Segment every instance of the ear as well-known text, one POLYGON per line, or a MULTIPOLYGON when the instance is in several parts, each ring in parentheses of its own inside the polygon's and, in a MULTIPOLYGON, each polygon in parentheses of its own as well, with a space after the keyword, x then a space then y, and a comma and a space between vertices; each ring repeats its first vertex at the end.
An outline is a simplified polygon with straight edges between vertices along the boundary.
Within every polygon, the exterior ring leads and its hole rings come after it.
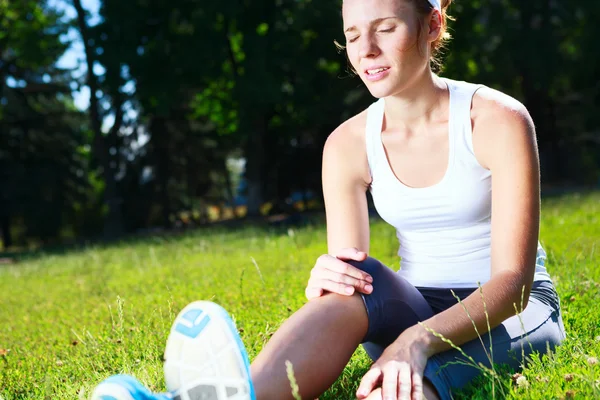
POLYGON ((438 39, 441 33, 442 25, 442 16, 439 10, 433 9, 430 16, 428 25, 429 29, 428 36, 430 42, 433 42, 438 39))

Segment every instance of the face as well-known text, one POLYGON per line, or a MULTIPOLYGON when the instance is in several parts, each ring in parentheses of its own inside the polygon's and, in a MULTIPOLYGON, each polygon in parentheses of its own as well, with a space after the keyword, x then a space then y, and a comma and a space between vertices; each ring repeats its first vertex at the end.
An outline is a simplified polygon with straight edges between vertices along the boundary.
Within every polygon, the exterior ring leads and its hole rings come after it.
POLYGON ((399 93, 421 75, 429 69, 429 43, 432 36, 426 26, 419 36, 419 26, 422 20, 411 2, 403 0, 343 0, 343 18, 347 52, 350 62, 373 96, 379 98, 399 93))

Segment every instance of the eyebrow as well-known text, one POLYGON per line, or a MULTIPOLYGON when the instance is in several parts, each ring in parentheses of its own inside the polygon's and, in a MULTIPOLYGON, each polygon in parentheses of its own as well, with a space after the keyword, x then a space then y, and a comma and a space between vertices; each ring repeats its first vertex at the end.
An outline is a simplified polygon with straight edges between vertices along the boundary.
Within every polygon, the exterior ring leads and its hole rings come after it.
MULTIPOLYGON (((376 19, 371 21, 370 24, 371 25, 379 24, 380 23, 385 20, 390 19, 396 19, 399 17, 393 16, 389 17, 385 17, 376 19)), ((344 33, 346 33, 357 30, 357 27, 355 26, 351 26, 344 31, 344 33)))

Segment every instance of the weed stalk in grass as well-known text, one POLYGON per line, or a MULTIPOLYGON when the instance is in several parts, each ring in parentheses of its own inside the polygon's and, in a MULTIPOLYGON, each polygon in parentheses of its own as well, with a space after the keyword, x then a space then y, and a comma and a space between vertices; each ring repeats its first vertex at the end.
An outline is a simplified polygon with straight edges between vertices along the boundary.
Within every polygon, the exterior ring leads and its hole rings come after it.
MULTIPOLYGON (((489 357, 491 367, 495 373, 494 364, 493 347, 493 343, 491 329, 489 321, 489 316, 487 308, 487 304, 485 300, 485 297, 483 293, 483 289, 480 282, 477 282, 479 290, 480 295, 484 309, 484 313, 486 318, 486 324, 488 332, 489 344, 490 344, 489 357)), ((492 384, 492 398, 495 398, 496 385, 492 384)), ((485 351, 485 347, 483 345, 484 349, 485 351)))
MULTIPOLYGON (((524 309, 524 297, 525 285, 523 285, 521 293, 521 297, 520 312, 515 303, 512 303, 516 313, 516 315, 519 320, 522 331, 525 338, 530 347, 531 352, 535 352, 533 346, 529 339, 521 314, 524 309)), ((521 367, 524 368, 526 359, 525 355, 524 346, 523 342, 521 340, 521 367)))
MULTIPOLYGON (((493 351, 491 327, 489 321, 489 315, 487 309, 487 305, 481 284, 478 281, 478 286, 484 309, 484 313, 486 320, 490 345, 489 352, 486 347, 482 337, 477 327, 475 322, 467 308, 459 297, 451 290, 452 295, 456 299, 463 309, 471 322, 491 367, 487 367, 481 363, 476 363, 474 359, 463 351, 460 347, 455 345, 450 339, 446 338, 441 334, 436 332, 420 322, 418 323, 422 326, 429 332, 451 346, 454 349, 460 352, 469 362, 464 362, 458 361, 458 363, 471 366, 480 370, 485 375, 491 378, 492 399, 496 399, 496 381, 499 381, 500 377, 495 369, 493 358, 493 351)), ((501 384, 499 384, 503 397, 505 397, 505 393, 501 384)))
MULTIPOLYGON (((482 338, 477 327, 475 322, 471 316, 470 313, 466 307, 463 303, 461 299, 457 296, 453 290, 451 290, 451 293, 461 306, 467 315, 472 324, 477 335, 482 345, 482 347, 485 353, 487 358, 491 361, 493 361, 485 346, 482 338)), ((485 308, 485 300, 484 302, 484 310, 485 308)), ((486 314, 486 320, 487 318, 487 312, 486 314)), ((488 325, 489 327, 489 323, 488 321, 488 325)))
POLYGON ((295 400, 302 400, 299 393, 299 387, 295 378, 293 367, 292 363, 288 360, 287 359, 285 363, 286 367, 286 371, 288 379, 290 382, 290 384, 292 392, 292 396, 293 396, 295 400))
POLYGON ((259 267, 258 264, 254 258, 255 257, 251 257, 251 260, 255 267, 257 271, 263 285, 264 286, 265 284, 265 280, 264 282, 263 276, 259 267))

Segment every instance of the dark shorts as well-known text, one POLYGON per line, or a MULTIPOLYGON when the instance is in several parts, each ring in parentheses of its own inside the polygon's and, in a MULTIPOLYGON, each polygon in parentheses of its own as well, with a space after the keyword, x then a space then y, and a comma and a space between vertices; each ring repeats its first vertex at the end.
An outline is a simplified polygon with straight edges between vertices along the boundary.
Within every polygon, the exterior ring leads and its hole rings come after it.
MULTIPOLYGON (((363 347, 372 359, 376 360, 388 345, 392 343, 404 330, 441 312, 456 304, 457 300, 448 289, 415 287, 392 270, 373 258, 369 258, 363 262, 349 262, 373 277, 373 292, 368 295, 362 295, 369 319, 368 331, 363 342, 363 347)), ((482 335, 482 339, 487 351, 493 346, 493 364, 507 364, 516 369, 522 365, 522 356, 537 352, 542 354, 558 345, 565 337, 558 296, 551 281, 536 281, 533 285, 527 307, 522 313, 508 319, 491 331, 491 347, 489 333, 482 335)), ((436 388, 441 399, 451 399, 451 389, 460 389, 481 373, 480 369, 455 361, 467 361, 456 349, 433 355, 428 361, 424 375, 436 388)), ((459 347, 476 362, 490 368, 491 364, 479 338, 459 347)), ((462 300, 479 288, 453 289, 454 293, 462 300)))

